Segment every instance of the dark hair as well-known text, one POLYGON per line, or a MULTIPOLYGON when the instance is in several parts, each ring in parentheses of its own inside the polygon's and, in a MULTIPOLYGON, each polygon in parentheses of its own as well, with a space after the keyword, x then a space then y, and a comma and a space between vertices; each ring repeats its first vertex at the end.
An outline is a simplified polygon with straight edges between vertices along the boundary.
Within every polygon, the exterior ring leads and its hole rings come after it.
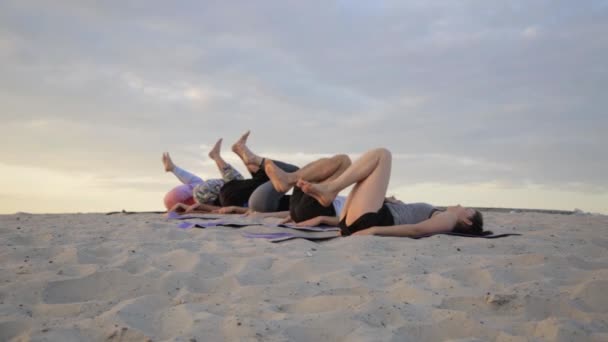
POLYGON ((483 217, 480 211, 475 210, 475 214, 469 220, 473 223, 470 225, 466 225, 468 224, 462 222, 458 222, 452 231, 458 233, 474 235, 480 236, 484 236, 493 234, 493 231, 483 231, 483 217))

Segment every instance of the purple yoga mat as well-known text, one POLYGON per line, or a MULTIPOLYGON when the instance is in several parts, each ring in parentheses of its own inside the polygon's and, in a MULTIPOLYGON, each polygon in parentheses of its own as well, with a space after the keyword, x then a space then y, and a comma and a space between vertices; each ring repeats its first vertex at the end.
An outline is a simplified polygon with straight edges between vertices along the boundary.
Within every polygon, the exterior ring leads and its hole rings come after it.
POLYGON ((187 222, 183 221, 178 224, 177 227, 182 229, 199 228, 203 228, 221 226, 235 228, 239 228, 249 226, 256 226, 262 224, 256 223, 245 223, 230 221, 231 220, 217 219, 219 220, 207 221, 191 222, 187 222))
POLYGON ((207 214, 207 215, 199 213, 199 214, 194 213, 190 214, 180 214, 172 211, 167 213, 167 219, 176 219, 180 220, 191 219, 216 219, 221 218, 217 216, 220 214, 207 214))
POLYGON ((295 234, 284 232, 286 233, 244 233, 243 236, 249 238, 258 238, 271 239, 283 237, 293 237, 294 235, 295 234))
POLYGON ((200 222, 196 223, 190 222, 180 222, 177 226, 182 229, 199 228, 203 228, 219 226, 223 224, 223 222, 200 222))
POLYGON ((339 234, 330 234, 333 232, 329 231, 330 232, 303 232, 299 233, 295 232, 286 232, 264 233, 243 233, 242 236, 249 238, 260 238, 265 239, 272 242, 280 242, 292 239, 299 238, 306 239, 311 241, 320 240, 326 240, 336 238, 340 236, 339 234))
POLYGON ((320 232, 331 231, 338 231, 341 229, 340 228, 332 226, 298 226, 291 224, 281 224, 277 226, 283 228, 289 228, 298 230, 309 231, 316 231, 320 232))

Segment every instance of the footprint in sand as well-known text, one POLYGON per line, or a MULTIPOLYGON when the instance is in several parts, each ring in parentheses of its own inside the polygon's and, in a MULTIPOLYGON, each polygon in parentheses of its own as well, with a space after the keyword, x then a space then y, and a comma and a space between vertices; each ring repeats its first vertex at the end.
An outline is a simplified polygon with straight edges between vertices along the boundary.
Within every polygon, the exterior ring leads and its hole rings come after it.
POLYGON ((9 322, 0 322, 0 341, 8 341, 20 335, 29 330, 29 325, 23 322, 7 321, 9 322))
POLYGON ((153 260, 153 265, 160 269, 167 271, 189 272, 194 270, 197 265, 198 257, 198 253, 193 253, 183 249, 179 249, 163 254, 159 255, 153 260))
POLYGON ((486 269, 482 269, 478 267, 469 267, 467 268, 454 268, 448 271, 442 272, 440 275, 446 278, 456 280, 462 287, 476 287, 480 286, 486 288, 490 287, 495 281, 492 273, 486 269))
POLYGON ((261 257, 255 257, 249 260, 243 268, 242 270, 237 273, 236 277, 241 285, 245 286, 250 285, 263 285, 272 283, 273 279, 273 275, 269 272, 274 262, 274 258, 265 256, 261 257))
POLYGON ((170 339, 178 335, 180 331, 187 331, 191 329, 193 321, 192 320, 193 313, 188 310, 186 306, 182 305, 178 306, 171 306, 168 298, 163 296, 147 295, 123 302, 113 310, 121 321, 130 328, 140 331, 147 336, 154 336, 161 340, 170 339))
POLYGON ((151 289, 150 282, 122 271, 98 272, 86 277, 52 282, 47 285, 43 292, 43 299, 45 303, 52 304, 83 302, 94 300, 114 300, 119 296, 126 297, 144 293, 151 289))
POLYGON ((576 289, 571 298, 576 302, 580 303, 587 311, 596 312, 606 312, 608 307, 608 297, 605 293, 608 288, 608 281, 602 280, 595 281, 591 281, 583 284, 576 289))
POLYGON ((230 259, 221 257, 211 254, 200 254, 198 257, 198 262, 193 266, 192 271, 201 275, 206 278, 212 278, 219 277, 225 274, 231 265, 227 262, 230 262, 230 259))
POLYGON ((78 252, 77 251, 78 262, 82 264, 106 264, 110 262, 113 258, 120 256, 124 252, 123 249, 117 246, 90 246, 80 246, 78 252))
POLYGON ((534 336, 547 341, 580 341, 585 340, 588 334, 583 327, 582 324, 576 321, 554 318, 548 318, 538 323, 534 332, 534 336))
POLYGON ((606 262, 598 262, 588 261, 580 258, 576 256, 571 255, 566 258, 566 259, 571 267, 575 268, 576 269, 591 270, 608 269, 608 263, 606 262))
POLYGON ((343 308, 351 307, 355 307, 366 301, 360 296, 337 296, 333 295, 331 296, 318 296, 306 298, 298 301, 298 302, 281 306, 283 312, 295 314, 307 314, 328 312, 345 310, 343 308))

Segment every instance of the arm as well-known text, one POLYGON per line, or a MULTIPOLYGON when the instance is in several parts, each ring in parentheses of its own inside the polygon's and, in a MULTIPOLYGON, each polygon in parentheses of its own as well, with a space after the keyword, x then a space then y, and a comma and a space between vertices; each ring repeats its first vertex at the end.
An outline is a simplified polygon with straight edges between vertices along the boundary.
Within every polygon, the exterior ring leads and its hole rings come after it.
POLYGON ((188 206, 182 203, 178 203, 168 210, 168 212, 174 211, 172 212, 180 213, 180 214, 185 212, 187 210, 188 206))
POLYGON ((213 210, 214 213, 227 214, 235 213, 238 214, 243 214, 247 213, 248 209, 249 208, 234 206, 229 206, 227 207, 215 207, 218 209, 213 210))
POLYGON ((196 203, 186 208, 185 213, 196 212, 210 212, 214 210, 219 209, 220 207, 212 205, 206 204, 200 204, 196 203))
POLYGON ((339 224, 339 218, 335 216, 318 216, 311 219, 303 221, 296 223, 296 226, 317 226, 323 224, 333 226, 338 226, 339 224))
POLYGON ((324 224, 337 227, 339 224, 340 219, 336 216, 322 216, 321 224, 324 224))
POLYGON ((391 197, 385 197, 385 202, 394 203, 403 203, 403 202, 399 200, 394 196, 389 196, 391 197))
POLYGON ((390 226, 385 226, 373 227, 357 232, 352 235, 379 235, 386 236, 409 237, 418 237, 427 235, 447 232, 451 231, 458 221, 458 216, 451 212, 443 212, 433 216, 433 217, 416 224, 409 224, 390 226))
POLYGON ((266 218, 285 218, 289 217, 289 211, 282 211, 280 212, 267 212, 269 213, 255 212, 254 212, 249 215, 253 217, 266 218))

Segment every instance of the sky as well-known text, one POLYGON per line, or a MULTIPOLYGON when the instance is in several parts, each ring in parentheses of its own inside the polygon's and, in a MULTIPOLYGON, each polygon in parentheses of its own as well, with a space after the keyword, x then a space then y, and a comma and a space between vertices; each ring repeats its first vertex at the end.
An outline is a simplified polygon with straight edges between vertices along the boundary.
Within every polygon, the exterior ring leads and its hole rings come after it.
POLYGON ((217 138, 224 137, 223 156, 242 172, 246 171, 229 147, 245 130, 252 130, 248 145, 258 154, 302 166, 318 158, 344 152, 354 157, 371 148, 386 147, 393 152, 393 166, 389 192, 406 202, 426 202, 442 205, 580 210, 608 214, 608 95, 608 1, 496 1, 492 0, 332 1, 111 1, 65 0, 52 1, 2 0, 0 8, 0 213, 102 212, 116 210, 163 210, 162 195, 179 182, 162 168, 161 152, 169 151, 175 163, 207 179, 219 176, 207 153, 217 138))

